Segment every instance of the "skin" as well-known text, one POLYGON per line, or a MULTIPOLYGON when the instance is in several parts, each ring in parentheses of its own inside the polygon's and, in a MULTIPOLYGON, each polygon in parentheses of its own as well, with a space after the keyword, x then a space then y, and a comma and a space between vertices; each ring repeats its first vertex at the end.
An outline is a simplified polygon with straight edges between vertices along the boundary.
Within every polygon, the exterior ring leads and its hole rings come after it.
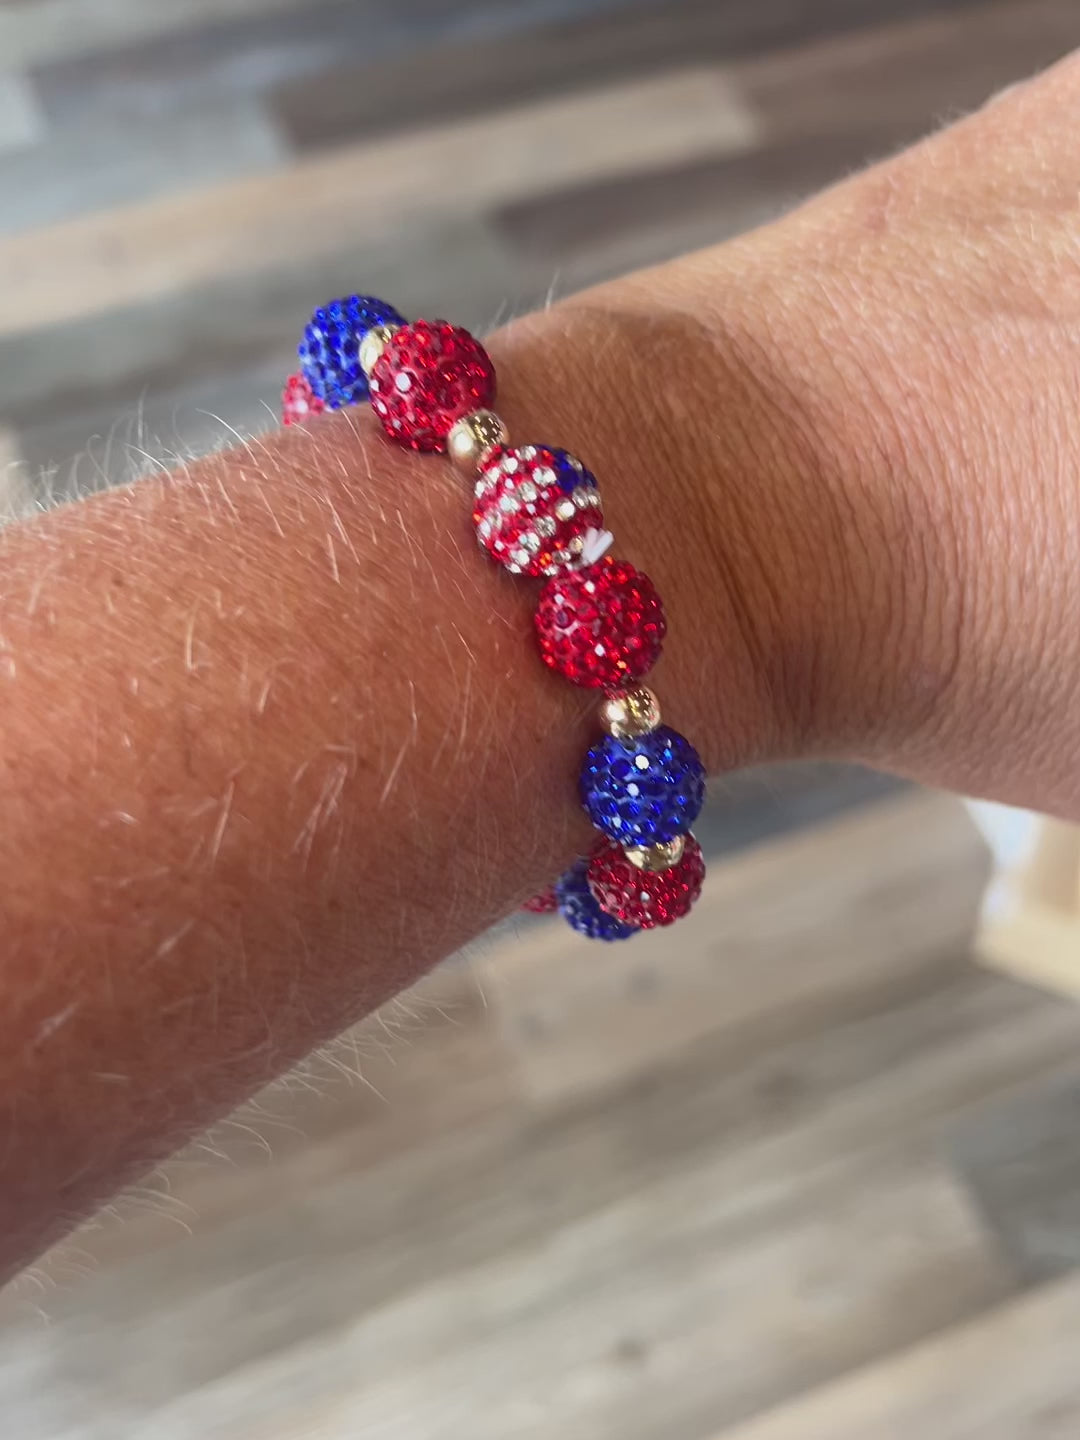
MULTIPOLYGON (((590 843, 573 788, 595 701, 541 670, 529 635, 534 591, 479 556, 467 517, 467 487, 447 463, 395 452, 363 412, 335 416, 43 517, 2 535, 0 889, 0 1275, 10 1275, 121 1186, 513 907, 590 843)), ((651 573, 666 600, 671 634, 655 679, 669 721, 693 737, 713 773, 765 758, 825 754, 857 758, 929 782, 1080 817, 1080 478, 1080 159, 1080 64, 1072 59, 958 126, 828 192, 775 226, 518 321, 491 341, 511 435, 568 445, 600 474, 619 552, 651 573)))

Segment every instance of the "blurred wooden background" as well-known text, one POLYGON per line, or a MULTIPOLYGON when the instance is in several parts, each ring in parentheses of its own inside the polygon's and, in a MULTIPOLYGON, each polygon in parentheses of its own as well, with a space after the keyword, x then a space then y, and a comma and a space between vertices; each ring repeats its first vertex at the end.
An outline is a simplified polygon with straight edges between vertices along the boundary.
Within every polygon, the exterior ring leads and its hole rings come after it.
POLYGON ((439 310, 477 327, 608 275, 731 234, 773 216, 818 186, 899 146, 1080 42, 1080 6, 1065 0, 343 0, 2 0, 0 23, 0 451, 22 455, 31 487, 45 469, 54 493, 127 475, 151 454, 202 447, 226 433, 218 417, 242 428, 269 424, 299 329, 315 303, 358 287, 385 294, 409 311, 439 310))
MULTIPOLYGON (((596 951, 548 923, 514 922, 160 1174, 0 1300, 0 1433, 16 1440, 602 1440, 909 1440, 1076 1440, 1080 1414, 1074 1334, 1080 1318, 1080 1011, 974 966, 969 936, 987 859, 959 805, 828 766, 744 777, 717 788, 704 830, 714 861, 706 902, 682 930, 596 951)), ((270 424, 298 330, 315 303, 358 287, 480 327, 609 274, 749 228, 1080 44, 1076 0, 133 0, 0 0, 0 470, 13 506, 122 478, 157 458, 270 424)))

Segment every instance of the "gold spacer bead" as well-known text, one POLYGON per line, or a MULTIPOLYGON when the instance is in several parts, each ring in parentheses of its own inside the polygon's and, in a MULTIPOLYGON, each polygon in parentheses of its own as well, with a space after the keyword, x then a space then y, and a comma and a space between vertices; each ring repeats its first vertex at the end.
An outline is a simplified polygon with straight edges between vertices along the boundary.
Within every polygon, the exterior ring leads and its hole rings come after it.
POLYGON ((607 732, 616 739, 624 740, 636 738, 654 730, 661 724, 661 713, 657 697, 648 687, 641 686, 632 690, 607 697, 601 706, 600 715, 601 722, 607 732))
POLYGON ((685 836, 680 835, 668 842, 642 847, 628 847, 623 850, 628 861, 640 870, 653 873, 667 870, 678 864, 682 859, 685 848, 685 836))
POLYGON ((365 375, 369 377, 384 352, 389 341, 401 326, 386 324, 381 324, 373 327, 364 334, 359 347, 359 363, 365 375))
POLYGON ((467 469, 478 469, 493 449, 507 443, 509 437, 505 424, 500 417, 491 410, 481 409, 464 416, 454 424, 447 437, 448 453, 454 462, 467 469))

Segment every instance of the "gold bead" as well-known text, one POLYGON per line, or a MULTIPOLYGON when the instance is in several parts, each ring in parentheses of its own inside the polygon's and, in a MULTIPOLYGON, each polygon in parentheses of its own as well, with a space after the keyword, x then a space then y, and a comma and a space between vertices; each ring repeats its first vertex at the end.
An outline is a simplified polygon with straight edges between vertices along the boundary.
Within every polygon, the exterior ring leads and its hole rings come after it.
POLYGON ((628 861, 640 870, 648 872, 661 872, 677 865, 683 856, 685 845, 685 837, 681 835, 668 842, 655 844, 644 847, 628 847, 623 850, 628 861))
POLYGON ((370 376, 376 364, 383 354, 390 339, 400 326, 388 324, 378 324, 367 331, 360 342, 359 351, 359 363, 365 375, 370 376))
POLYGON ((648 687, 641 686, 632 690, 608 697, 602 704, 600 714, 601 723, 610 735, 619 740, 633 739, 655 730, 661 722, 661 714, 657 697, 648 687))
POLYGON ((465 416, 452 427, 447 438, 448 452, 453 461, 467 469, 476 469, 481 465, 491 450, 498 446, 507 444, 508 438, 507 428, 501 418, 491 410, 481 409, 465 416))

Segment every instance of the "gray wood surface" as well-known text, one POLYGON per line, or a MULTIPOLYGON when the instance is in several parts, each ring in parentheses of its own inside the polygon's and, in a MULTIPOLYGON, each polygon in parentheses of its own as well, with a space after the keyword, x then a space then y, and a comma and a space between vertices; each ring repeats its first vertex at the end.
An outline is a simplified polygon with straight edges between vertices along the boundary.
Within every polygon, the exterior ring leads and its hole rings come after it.
MULTIPOLYGON (((475 955, 444 968, 407 1001, 259 1101, 81 1235, 0 1302, 0 1412, 21 1440, 420 1437, 708 1437, 803 1401, 817 1417, 836 1383, 838 1417, 863 1413, 858 1371, 877 1376, 879 1396, 907 1416, 914 1401, 888 1386, 889 1367, 917 1392, 933 1385, 934 1371, 896 1356, 934 1335, 944 1354, 964 1353, 974 1333, 993 1355, 999 1331, 965 1328, 998 1313, 1015 1334, 1015 1298, 1032 1279, 982 1203, 1001 1150, 983 1151, 983 1175, 956 1161, 956 1135, 976 1135, 1025 1096, 1075 1077, 1080 1011, 970 966, 964 932, 985 868, 983 849, 956 802, 915 794, 898 796, 719 862, 708 902, 726 937, 722 955, 710 953, 711 926, 667 950, 664 975, 644 987, 625 958, 621 984, 579 974, 590 962, 553 922, 491 938, 475 955), (579 997, 607 1059, 602 1069, 582 1064, 572 1027, 545 1031, 542 1059, 514 1017, 528 1010, 564 1016, 579 997), (587 996, 593 985, 605 990, 603 1024, 587 996), (643 1012, 660 1042, 641 1044, 643 1012), (700 1018, 685 1025, 688 996, 700 1018)), ((1080 1377, 1063 1353, 1034 1371, 1056 1405, 1080 1396, 1080 1377)), ((969 1414, 978 1400, 954 1384, 939 1399, 943 1415, 969 1414)))
MULTIPOLYGON (((434 303, 468 323, 486 323, 624 269, 718 240, 775 216, 815 188, 887 152, 1080 42, 1080 11, 1072 0, 834 0, 812 6, 781 0, 588 0, 531 0, 526 4, 280 0, 184 0, 150 7, 124 0, 23 0, 0 9, 0 423, 16 434, 31 477, 45 468, 52 493, 97 470, 107 435, 130 432, 141 413, 150 446, 196 448, 214 437, 189 406, 212 392, 229 423, 256 428, 277 403, 276 365, 285 365, 301 319, 333 290, 385 287, 403 305, 434 303)), ((128 478, 129 459, 109 448, 107 478, 128 478)))
POLYGON ((1037 1083, 1015 1095, 1008 1095, 956 1127, 950 1137, 949 1155, 975 1196, 983 1216, 995 1227, 1001 1243, 1022 1273, 1033 1282, 1055 1277, 1080 1266, 1080 1074, 1037 1083))

